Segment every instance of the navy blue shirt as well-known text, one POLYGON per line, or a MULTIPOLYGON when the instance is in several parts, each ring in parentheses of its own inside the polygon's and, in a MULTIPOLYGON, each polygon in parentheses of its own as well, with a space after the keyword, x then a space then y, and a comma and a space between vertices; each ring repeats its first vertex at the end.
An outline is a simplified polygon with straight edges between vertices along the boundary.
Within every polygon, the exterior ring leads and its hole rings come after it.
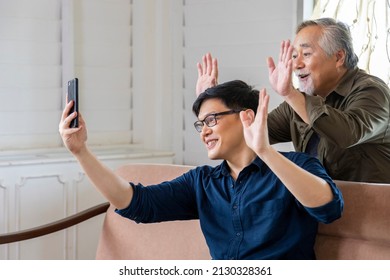
POLYGON ((318 222, 328 223, 340 217, 343 207, 343 199, 341 194, 318 160, 303 153, 281 153, 298 165, 327 181, 331 187, 334 197, 332 201, 320 207, 313 208, 303 207, 263 161, 257 158, 248 166, 241 171, 236 181, 230 176, 228 164, 224 161, 216 167, 206 166, 198 167, 171 181, 145 187, 140 184, 131 184, 134 190, 133 199, 128 207, 117 211, 120 215, 134 220, 138 223, 149 223, 176 220, 199 219, 212 259, 315 259, 314 244, 318 226, 318 222))

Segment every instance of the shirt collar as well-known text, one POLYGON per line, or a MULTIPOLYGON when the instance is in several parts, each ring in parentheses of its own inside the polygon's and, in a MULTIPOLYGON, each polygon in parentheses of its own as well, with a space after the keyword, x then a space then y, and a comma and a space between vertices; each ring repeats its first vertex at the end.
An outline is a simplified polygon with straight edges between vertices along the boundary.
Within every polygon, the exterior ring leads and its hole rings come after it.
POLYGON ((357 73, 359 70, 360 69, 356 67, 352 69, 348 69, 346 73, 344 75, 339 84, 334 91, 335 92, 340 95, 344 97, 345 97, 351 93, 352 92, 351 88, 352 89, 354 83, 354 79, 351 77, 354 77, 357 73))
MULTIPOLYGON (((220 165, 216 166, 210 175, 211 177, 216 178, 223 176, 230 176, 230 169, 225 159, 220 165)), ((261 170, 263 174, 263 171, 266 166, 262 160, 258 157, 256 157, 255 160, 246 167, 245 166, 244 170, 247 169, 254 170, 252 169, 261 170)))

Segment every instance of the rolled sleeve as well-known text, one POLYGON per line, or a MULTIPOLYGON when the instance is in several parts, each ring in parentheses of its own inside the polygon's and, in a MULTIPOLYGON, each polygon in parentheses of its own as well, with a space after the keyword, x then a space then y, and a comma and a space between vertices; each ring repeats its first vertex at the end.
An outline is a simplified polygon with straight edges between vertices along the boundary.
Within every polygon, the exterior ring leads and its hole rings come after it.
POLYGON ((307 212, 312 216, 319 222, 327 224, 332 222, 340 218, 342 214, 344 206, 344 201, 341 193, 333 181, 327 181, 331 188, 334 197, 333 200, 326 204, 321 206, 312 208, 308 207, 305 207, 307 212))
POLYGON ((130 184, 133 189, 133 197, 128 207, 121 209, 115 209, 115 212, 123 217, 133 220, 138 223, 142 222, 139 220, 137 215, 136 212, 137 207, 135 206, 139 204, 138 202, 140 198, 139 197, 139 188, 135 187, 136 186, 132 183, 130 183, 130 184))

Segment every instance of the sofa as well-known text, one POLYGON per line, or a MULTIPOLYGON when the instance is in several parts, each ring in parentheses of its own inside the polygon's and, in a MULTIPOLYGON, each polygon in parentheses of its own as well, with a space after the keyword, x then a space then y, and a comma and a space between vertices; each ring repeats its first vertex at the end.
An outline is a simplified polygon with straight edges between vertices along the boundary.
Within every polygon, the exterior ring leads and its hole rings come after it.
MULTIPOLYGON (((151 224, 137 224, 130 220, 123 218, 114 212, 114 208, 107 203, 104 203, 71 217, 32 229, 20 232, 0 235, 0 244, 20 241, 41 236, 70 227, 101 214, 105 215, 96 252, 96 259, 123 259, 127 260, 134 259, 140 260, 144 259, 153 260, 172 259, 190 260, 188 259, 206 260, 211 258, 199 225, 199 220, 166 222, 151 224)), ((345 203, 343 215, 340 219, 330 224, 319 224, 318 233, 315 245, 316 259, 341 260, 390 260, 390 184, 376 184, 336 181, 336 183, 342 192, 345 203)), ((131 164, 123 166, 116 170, 117 174, 128 180, 136 183, 141 182, 146 185, 156 183, 177 177, 193 167, 189 166, 166 164, 131 164)))
MULTIPOLYGON (((315 251, 318 259, 385 259, 390 260, 390 184, 373 184, 339 181, 335 181, 343 194, 345 205, 343 215, 340 219, 330 224, 319 224, 319 228, 315 246, 315 251)), ((96 255, 96 259, 211 259, 199 226, 199 221, 186 221, 166 222, 154 224, 137 224, 114 213, 114 209, 110 207, 106 213, 96 255)), ((130 181, 150 184, 173 178, 189 170, 191 166, 165 165, 156 165, 132 164, 118 168, 117 173, 121 176, 130 181)))

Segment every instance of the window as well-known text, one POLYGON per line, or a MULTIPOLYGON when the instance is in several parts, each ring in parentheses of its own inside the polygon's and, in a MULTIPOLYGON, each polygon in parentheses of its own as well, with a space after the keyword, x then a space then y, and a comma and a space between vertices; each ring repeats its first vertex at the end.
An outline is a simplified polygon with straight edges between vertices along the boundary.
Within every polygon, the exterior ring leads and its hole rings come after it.
POLYGON ((61 1, 41 0, 30 1, 16 0, 12 1, 0 0, 0 120, 0 149, 28 147, 32 146, 36 147, 55 146, 59 144, 58 133, 58 123, 61 104, 61 87, 62 83, 61 76, 62 72, 61 65, 61 1))
POLYGON ((390 11, 390 0, 378 0, 362 1, 358 0, 348 1, 322 0, 318 0, 314 8, 312 18, 329 17, 337 19, 349 25, 354 43, 354 49, 359 58, 359 62, 358 66, 371 74, 379 77, 389 85, 390 83, 390 21, 389 17, 390 11))
POLYGON ((88 122, 89 144, 126 144, 132 141, 132 107, 131 103, 132 85, 132 37, 131 17, 132 13, 132 0, 79 0, 75 1, 63 0, 0 0, 0 120, 0 150, 12 149, 60 147, 62 143, 58 133, 58 125, 64 104, 64 96, 67 80, 75 76, 79 78, 80 86, 80 106, 84 117, 88 122))
POLYGON ((89 144, 126 144, 131 142, 132 118, 131 98, 132 80, 132 49, 131 2, 126 0, 79 0, 74 2, 74 54, 75 66, 74 73, 79 78, 80 106, 88 125, 89 144))

